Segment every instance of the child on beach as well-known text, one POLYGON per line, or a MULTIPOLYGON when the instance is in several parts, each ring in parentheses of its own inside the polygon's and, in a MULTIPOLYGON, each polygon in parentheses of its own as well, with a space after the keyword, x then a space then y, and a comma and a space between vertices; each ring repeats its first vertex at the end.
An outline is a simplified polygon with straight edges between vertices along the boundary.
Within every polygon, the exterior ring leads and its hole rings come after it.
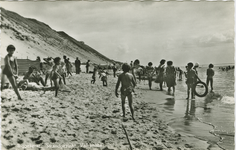
POLYGON ((213 69, 214 65, 213 64, 209 64, 209 68, 207 70, 207 74, 206 72, 207 76, 207 81, 206 79, 207 87, 208 87, 210 81, 211 91, 213 91, 213 82, 214 70, 213 69))
POLYGON ((64 80, 63 81, 66 86, 66 79, 65 81, 66 75, 66 67, 64 62, 60 61, 60 65, 58 71, 59 74, 61 75, 62 79, 60 77, 59 82, 61 85, 62 81, 60 80, 64 80))
POLYGON ((171 86, 173 89, 173 96, 175 92, 176 78, 176 71, 173 65, 173 62, 171 61, 167 61, 166 76, 166 83, 168 88, 168 92, 172 91, 171 90, 171 86))
POLYGON ((148 80, 149 85, 149 89, 152 90, 152 89, 151 86, 152 88, 152 83, 154 71, 154 68, 151 66, 153 65, 151 61, 150 63, 149 61, 148 66, 146 66, 146 72, 148 80))
POLYGON ((103 69, 100 73, 99 79, 100 77, 102 82, 103 82, 103 86, 107 86, 107 75, 108 73, 104 70, 103 69))
POLYGON ((45 84, 43 80, 43 79, 39 73, 40 72, 37 72, 36 68, 30 67, 29 67, 28 71, 23 78, 24 80, 28 80, 29 82, 33 82, 37 83, 38 86, 40 81, 42 85, 45 86, 45 84))
POLYGON ((196 74, 194 70, 193 69, 193 63, 189 62, 191 63, 188 63, 187 68, 187 73, 185 75, 187 79, 186 81, 187 87, 187 98, 185 99, 189 99, 190 92, 191 90, 191 98, 194 99, 195 99, 193 88, 193 86, 196 80, 196 74))
POLYGON ((6 75, 12 86, 19 100, 23 100, 22 99, 17 88, 16 78, 19 76, 17 76, 18 74, 18 68, 17 59, 13 57, 13 55, 15 51, 15 47, 13 45, 9 45, 7 48, 7 50, 8 54, 6 55, 4 59, 5 65, 5 66, 2 72, 1 86, 1 90, 2 92, 5 82, 4 75, 6 75))
POLYGON ((125 119, 125 101, 126 97, 128 97, 129 105, 133 121, 134 119, 135 121, 134 116, 134 112, 132 104, 132 94, 133 90, 136 85, 136 83, 134 77, 130 72, 129 74, 130 67, 126 62, 122 67, 123 73, 118 76, 118 80, 116 85, 115 94, 117 98, 119 95, 117 91, 119 87, 119 86, 121 82, 121 97, 122 105, 123 115, 123 119, 125 119))
POLYGON ((98 67, 94 66, 92 78, 91 82, 93 85, 96 81, 97 69, 97 68, 98 67))
MULTIPOLYGON (((46 58, 42 59, 46 62, 45 71, 45 85, 47 85, 47 79, 51 77, 50 76, 54 63, 53 62, 53 58, 51 57, 46 58)), ((52 87, 52 82, 51 85, 52 87)))
POLYGON ((60 57, 56 57, 54 60, 54 64, 51 74, 51 79, 54 83, 55 96, 56 98, 58 93, 59 87, 59 79, 63 78, 62 77, 58 72, 58 70, 60 66, 60 62, 61 58, 60 57))

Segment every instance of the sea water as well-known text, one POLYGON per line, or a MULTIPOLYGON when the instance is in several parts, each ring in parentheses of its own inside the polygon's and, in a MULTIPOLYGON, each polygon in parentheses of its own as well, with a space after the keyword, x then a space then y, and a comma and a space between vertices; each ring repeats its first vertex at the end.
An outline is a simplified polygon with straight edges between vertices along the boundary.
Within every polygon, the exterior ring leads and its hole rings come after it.
MULTIPOLYGON (((234 111, 235 102, 234 97, 234 69, 227 71, 223 71, 218 68, 220 67, 215 67, 214 86, 213 84, 214 93, 210 93, 204 97, 196 97, 195 100, 186 100, 187 94, 187 86, 185 83, 185 78, 183 73, 183 81, 177 81, 175 96, 171 98, 166 99, 164 103, 158 105, 163 108, 169 125, 177 131, 186 135, 190 135, 202 140, 206 141, 210 144, 209 149, 223 149, 234 150, 235 146, 234 145, 234 118, 235 120, 234 111)), ((201 67, 203 68, 198 68, 198 75, 200 79, 204 82, 206 82, 206 67, 201 67)), ((183 68, 184 72, 186 70, 183 68)), ((210 92, 210 85, 209 90, 210 92)))

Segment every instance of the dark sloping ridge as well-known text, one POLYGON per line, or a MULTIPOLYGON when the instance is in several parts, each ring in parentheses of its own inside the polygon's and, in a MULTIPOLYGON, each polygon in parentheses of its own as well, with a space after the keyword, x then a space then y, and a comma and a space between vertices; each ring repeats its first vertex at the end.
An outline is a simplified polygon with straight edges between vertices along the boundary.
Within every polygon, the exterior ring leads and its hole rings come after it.
MULTIPOLYGON (((37 35, 42 38, 39 38, 50 45, 55 46, 61 46, 61 45, 65 39, 72 43, 72 47, 68 45, 64 45, 65 47, 68 51, 68 55, 76 53, 81 54, 81 56, 89 57, 89 55, 92 55, 101 60, 108 62, 113 62, 112 60, 98 52, 94 49, 87 45, 82 42, 76 40, 64 32, 62 31, 58 32, 54 30, 48 25, 35 19, 27 18, 25 18, 14 12, 9 11, 4 9, 5 8, 0 7, 1 11, 2 19, 4 26, 4 22, 3 20, 6 18, 11 20, 13 24, 20 27, 24 28, 24 29, 33 34, 37 34, 37 35), (83 51, 86 52, 83 56, 83 51), (78 49, 74 48, 78 46, 78 49), (75 47, 73 47, 74 44, 75 47)), ((14 26, 15 25, 13 25, 9 27, 16 32, 21 32, 19 31, 21 30, 18 31, 16 27, 16 30, 14 26)))
POLYGON ((61 35, 63 37, 67 39, 82 49, 89 52, 93 54, 95 54, 102 59, 109 60, 107 61, 112 61, 112 60, 98 52, 84 43, 85 42, 75 40, 75 39, 70 36, 64 32, 62 31, 58 31, 57 33, 61 35))

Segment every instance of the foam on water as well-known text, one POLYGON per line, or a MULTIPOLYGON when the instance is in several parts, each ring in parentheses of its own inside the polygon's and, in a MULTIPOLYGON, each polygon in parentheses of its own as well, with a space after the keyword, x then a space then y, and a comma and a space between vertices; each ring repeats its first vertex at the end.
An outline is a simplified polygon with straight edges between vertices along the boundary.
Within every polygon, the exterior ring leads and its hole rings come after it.
POLYGON ((221 99, 221 102, 227 104, 235 104, 235 100, 234 97, 227 96, 223 96, 221 99))

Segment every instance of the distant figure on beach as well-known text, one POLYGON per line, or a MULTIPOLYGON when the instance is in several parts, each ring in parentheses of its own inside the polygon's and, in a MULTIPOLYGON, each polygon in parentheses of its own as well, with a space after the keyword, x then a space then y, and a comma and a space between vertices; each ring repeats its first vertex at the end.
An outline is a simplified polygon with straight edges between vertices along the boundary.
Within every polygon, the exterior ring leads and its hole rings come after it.
POLYGON ((5 82, 5 77, 4 79, 5 75, 6 75, 12 86, 18 98, 18 100, 22 100, 21 96, 20 95, 17 87, 16 78, 18 78, 18 68, 17 59, 14 57, 13 56, 14 53, 16 48, 12 45, 8 45, 7 49, 6 49, 8 53, 5 57, 4 59, 5 65, 3 71, 2 69, 1 90, 2 92, 5 82))
POLYGON ((96 81, 97 71, 97 66, 94 66, 92 78, 91 82, 93 85, 96 81))
POLYGON ((81 61, 77 58, 79 57, 76 57, 75 64, 76 74, 80 74, 81 68, 80 69, 81 63, 81 61))
POLYGON ((54 83, 55 97, 57 97, 59 88, 59 79, 62 78, 60 74, 59 75, 58 71, 60 67, 60 62, 61 58, 60 57, 56 57, 54 60, 54 64, 53 69, 51 73, 51 79, 54 83))
POLYGON ((101 70, 99 78, 101 78, 102 83, 103 81, 103 86, 107 86, 107 74, 108 74, 106 70, 101 70))
POLYGON ((179 73, 179 81, 183 81, 182 80, 183 69, 182 71, 178 66, 177 70, 179 73))
POLYGON ((207 70, 207 74, 206 72, 207 78, 206 83, 208 88, 209 83, 210 81, 211 91, 213 91, 213 82, 214 70, 213 69, 214 65, 213 64, 209 64, 209 68, 207 70))
POLYGON ((140 65, 140 61, 137 59, 136 59, 133 64, 132 70, 131 70, 135 80, 136 81, 137 76, 139 79, 139 83, 141 80, 141 73, 143 69, 142 68, 140 65))
POLYGON ((171 90, 171 86, 173 90, 173 96, 175 92, 176 78, 176 71, 174 65, 173 67, 173 62, 171 61, 167 61, 166 74, 166 83, 168 88, 168 92, 172 91, 171 90))
MULTIPOLYGON (((46 62, 45 71, 45 85, 47 85, 47 79, 50 78, 51 72, 54 64, 53 59, 52 57, 50 57, 42 59, 46 62)), ((52 82, 51 85, 52 87, 52 82)))
POLYGON ((89 59, 86 63, 86 73, 89 73, 90 61, 89 59))
POLYGON ((23 78, 24 80, 28 80, 30 82, 34 82, 38 84, 36 85, 39 85, 39 81, 44 87, 45 85, 45 83, 41 75, 36 69, 37 68, 29 67, 28 71, 23 78))
POLYGON ((66 67, 64 62, 60 61, 60 63, 59 67, 58 72, 61 76, 62 78, 59 79, 59 81, 60 85, 62 81, 60 80, 64 80, 63 81, 66 86, 66 79, 65 81, 66 75, 66 67))
POLYGON ((67 67, 67 72, 68 76, 71 75, 72 77, 72 65, 69 58, 67 58, 66 69, 67 67))
POLYGON ((151 61, 150 63, 149 61, 148 66, 146 66, 146 72, 149 85, 149 89, 152 90, 152 83, 154 71, 154 69, 152 65, 153 65, 151 61))
MULTIPOLYGON (((66 65, 66 74, 68 71, 68 67, 67 69, 68 65, 67 66, 68 62, 67 56, 64 55, 63 57, 65 65, 66 65)), ((68 76, 67 73, 66 76, 68 76)))
POLYGON ((160 91, 163 91, 163 85, 164 79, 165 65, 166 60, 164 59, 163 58, 160 62, 159 66, 156 68, 156 71, 157 77, 155 81, 157 83, 159 83, 160 89, 160 91))
POLYGON ((41 59, 38 55, 36 61, 39 61, 40 63, 40 71, 43 72, 43 62, 42 64, 41 59))
POLYGON ((125 120, 125 101, 126 97, 128 97, 129 105, 133 121, 134 119, 135 121, 134 116, 134 112, 132 104, 132 93, 134 90, 135 85, 136 87, 136 83, 133 75, 129 73, 130 67, 127 63, 124 63, 122 66, 123 73, 118 76, 118 80, 116 85, 115 94, 118 98, 118 90, 117 92, 121 82, 121 98, 122 104, 123 116, 123 120, 125 120))
POLYGON ((187 79, 186 81, 187 87, 187 98, 185 99, 189 99, 190 91, 191 93, 191 98, 194 99, 195 99, 195 96, 193 88, 194 84, 196 80, 196 73, 194 69, 193 68, 193 63, 189 62, 191 63, 188 63, 187 68, 187 73, 185 75, 187 79))
POLYGON ((112 67, 113 71, 113 76, 116 77, 116 75, 117 67, 115 63, 114 62, 112 67))

